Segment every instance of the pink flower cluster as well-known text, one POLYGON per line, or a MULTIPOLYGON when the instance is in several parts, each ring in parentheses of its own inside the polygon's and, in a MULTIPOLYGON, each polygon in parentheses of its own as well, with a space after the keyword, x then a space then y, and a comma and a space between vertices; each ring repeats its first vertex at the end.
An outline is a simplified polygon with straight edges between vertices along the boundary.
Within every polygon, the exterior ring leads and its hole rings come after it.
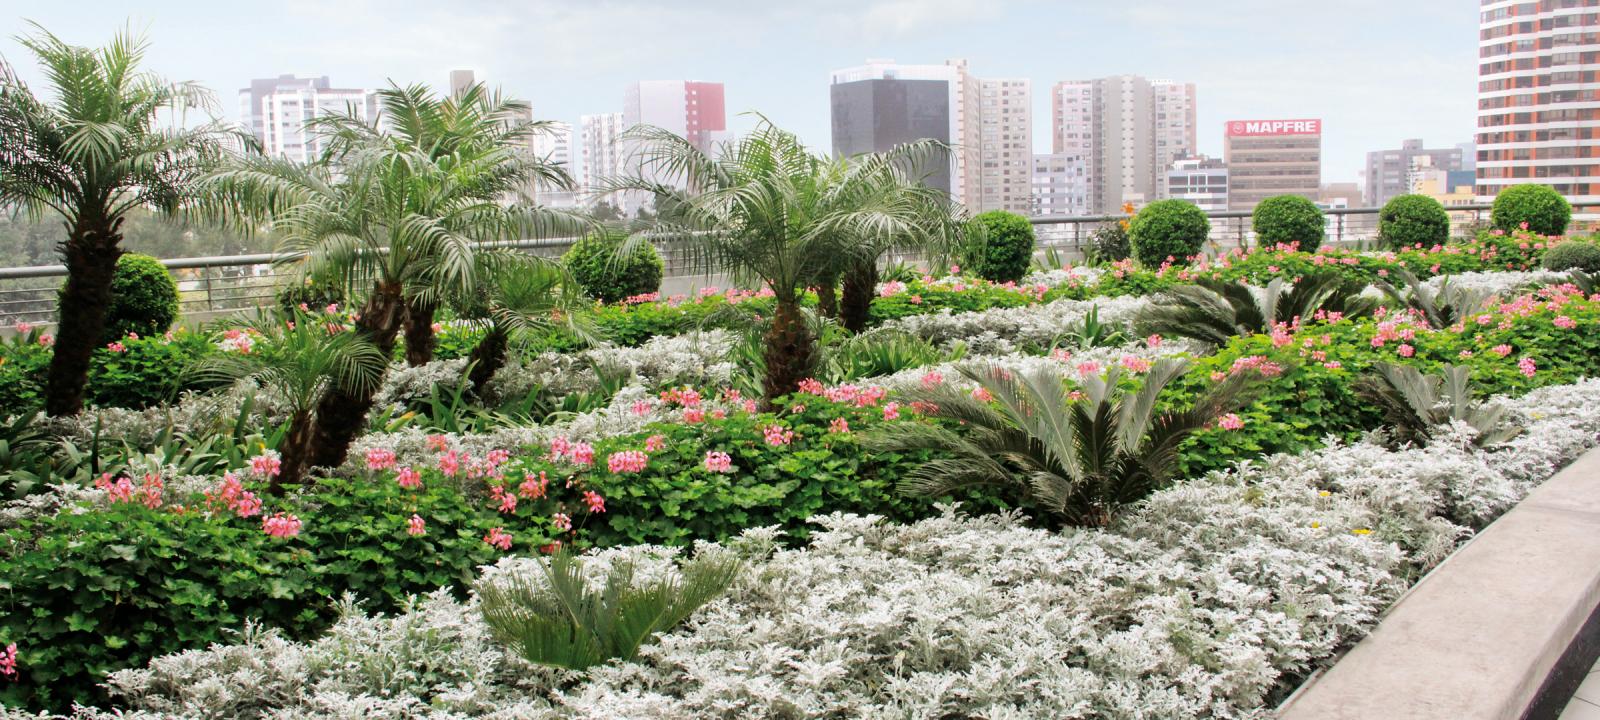
POLYGON ((281 461, 276 451, 267 451, 250 459, 250 470, 252 475, 265 479, 277 476, 281 470, 281 461))
POLYGON ((1223 429, 1232 431, 1241 429, 1245 426, 1243 421, 1237 414, 1229 413, 1222 416, 1218 419, 1218 425, 1223 429))
POLYGON ((395 468, 397 460, 395 453, 391 450, 384 448, 371 448, 365 454, 365 463, 368 470, 379 471, 395 468))
POLYGON ((1121 367, 1133 373, 1144 373, 1149 371, 1153 364, 1150 360, 1129 354, 1126 354, 1121 357, 1120 362, 1121 367))
POLYGON ((572 526, 572 522, 570 516, 564 513, 557 512, 552 515, 552 522, 554 527, 558 530, 563 532, 571 530, 572 526))
POLYGON ((118 477, 114 479, 110 473, 104 473, 95 482, 96 488, 106 491, 111 502, 116 503, 137 501, 151 509, 161 508, 163 501, 164 482, 158 474, 150 473, 145 474, 140 484, 136 487, 129 477, 118 477))
POLYGON ((503 551, 509 551, 513 540, 512 534, 505 531, 500 527, 493 528, 484 536, 483 541, 487 544, 503 551))
POLYGON ((665 449, 665 436, 660 434, 655 434, 646 438, 645 445, 646 452, 657 452, 665 449))
POLYGON ((834 418, 828 425, 828 432, 843 435, 850 432, 850 421, 840 418, 834 418))
POLYGON ((583 498, 590 513, 604 513, 606 509, 604 497, 591 490, 585 490, 583 494, 583 498))
POLYGON ((491 488, 491 503, 498 503, 497 511, 504 514, 514 513, 516 509, 518 500, 517 494, 505 490, 503 486, 494 484, 491 488))
POLYGON ((728 453, 716 451, 707 451, 703 463, 704 469, 710 472, 724 473, 728 473, 732 472, 732 458, 728 453))
POLYGON ((263 519, 263 531, 268 535, 274 537, 290 537, 297 536, 302 528, 302 521, 295 515, 279 512, 263 519))
POLYGON ((410 467, 401 467, 396 472, 396 482, 400 487, 410 489, 420 489, 422 486, 422 480, 419 472, 410 467))
POLYGON ((545 472, 541 471, 537 476, 530 473, 525 473, 523 482, 519 484, 518 491, 521 496, 526 499, 537 499, 545 496, 548 491, 549 481, 545 472))
POLYGON ((564 436, 560 436, 552 440, 547 460, 558 461, 564 458, 579 466, 588 466, 592 464, 594 459, 594 450, 592 446, 584 442, 573 443, 564 436))
POLYGON ((254 493, 244 488, 241 481, 232 473, 226 473, 221 484, 213 491, 207 491, 205 494, 208 504, 220 505, 241 517, 251 517, 260 513, 262 508, 262 502, 254 493))
POLYGON ((900 406, 898 402, 890 402, 884 406, 882 412, 885 420, 895 420, 900 418, 900 406))
POLYGON ((776 447, 789 445, 795 437, 795 433, 791 430, 786 429, 779 425, 774 424, 765 426, 762 432, 766 443, 770 446, 776 447))
POLYGON ((412 536, 423 536, 426 532, 426 524, 423 518, 414 513, 407 522, 406 532, 412 536))
POLYGON ((1522 375, 1526 377, 1531 378, 1536 374, 1537 370, 1536 362, 1530 357, 1523 357, 1518 362, 1518 368, 1522 375))
POLYGON ((18 649, 16 643, 9 643, 0 654, 0 675, 4 675, 8 677, 16 677, 17 673, 17 663, 18 649))
POLYGON ((685 387, 670 389, 661 393, 660 397, 663 402, 679 405, 683 407, 699 407, 702 402, 702 397, 699 392, 689 387, 685 387))
POLYGON ((618 474, 637 473, 646 469, 649 457, 645 452, 633 450, 612 453, 607 459, 608 471, 618 474))

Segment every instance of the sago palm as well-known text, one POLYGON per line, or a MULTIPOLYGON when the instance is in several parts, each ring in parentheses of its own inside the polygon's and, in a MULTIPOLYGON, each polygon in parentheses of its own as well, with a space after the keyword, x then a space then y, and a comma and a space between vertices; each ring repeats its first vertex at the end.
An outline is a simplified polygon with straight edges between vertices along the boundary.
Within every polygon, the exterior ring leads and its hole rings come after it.
POLYGON ((481 614, 493 637, 532 663, 581 670, 615 659, 632 660, 652 635, 672 629, 703 605, 721 595, 736 578, 741 565, 733 555, 701 556, 685 563, 673 577, 638 585, 634 565, 626 560, 612 563, 603 586, 592 586, 580 562, 564 550, 539 563, 542 578, 520 573, 481 582, 476 586, 481 614))
MULTIPOLYGON (((249 158, 204 180, 204 186, 217 214, 269 222, 302 274, 334 279, 359 301, 355 330, 385 354, 391 354, 410 309, 420 304, 436 305, 440 298, 469 296, 479 288, 489 267, 510 252, 491 243, 575 231, 584 223, 570 214, 526 204, 503 204, 502 198, 521 192, 542 164, 522 147, 508 144, 461 144, 455 152, 438 156, 380 136, 332 143, 321 161, 307 166, 272 158, 249 158)), ((373 394, 330 387, 318 405, 311 464, 322 466, 339 466, 373 402, 373 394)))
MULTIPOLYGON (((330 156, 334 158, 377 144, 422 154, 435 163, 446 157, 474 154, 496 149, 525 150, 534 137, 556 131, 552 121, 534 121, 529 103, 507 97, 477 82, 448 97, 437 97, 424 85, 393 86, 376 92, 383 123, 364 119, 352 113, 333 113, 308 120, 308 130, 325 138, 330 156)), ((431 361, 435 342, 432 325, 445 288, 429 282, 415 283, 403 316, 403 335, 407 364, 415 366, 431 361)), ((519 163, 502 165, 501 170, 517 175, 502 198, 515 200, 536 182, 562 189, 573 189, 573 179, 565 167, 525 152, 519 163)), ((574 216, 567 224, 575 229, 582 223, 574 216)))
POLYGON ((1307 274, 1292 284, 1277 277, 1262 289, 1243 282, 1201 278, 1195 284, 1175 287, 1160 294, 1135 322, 1141 334, 1158 334, 1164 337, 1181 337, 1221 346, 1234 337, 1270 332, 1273 326, 1311 321, 1319 312, 1354 317, 1368 314, 1376 308, 1376 300, 1362 296, 1365 283, 1325 271, 1307 274))
POLYGON ((61 249, 68 278, 60 294, 59 325, 47 381, 46 408, 51 415, 70 415, 81 411, 90 357, 102 338, 125 217, 140 207, 169 213, 181 210, 191 201, 192 182, 225 157, 228 137, 239 137, 215 121, 188 128, 185 116, 187 109, 213 110, 216 102, 208 91, 191 83, 170 83, 141 68, 147 48, 146 40, 124 31, 99 50, 71 45, 35 24, 35 34, 18 39, 41 64, 52 98, 36 97, 5 62, 0 60, 0 209, 19 209, 35 217, 58 215, 68 232, 61 249))
POLYGON ((898 451, 920 449, 942 451, 950 457, 928 461, 905 478, 899 487, 908 494, 937 497, 975 486, 1011 487, 1065 524, 1104 527, 1124 508, 1170 483, 1179 469, 1178 447, 1187 437, 1247 402, 1253 374, 1237 373, 1209 387, 1187 409, 1158 412, 1157 404, 1163 390, 1189 366, 1186 360, 1165 359, 1155 364, 1135 392, 1122 389, 1120 368, 1082 380, 1081 399, 1070 392, 1063 374, 1047 367, 1017 373, 997 366, 965 366, 960 371, 993 398, 986 402, 946 385, 916 393, 916 400, 927 402, 931 416, 960 424, 958 428, 919 422, 898 423, 871 436, 867 444, 873 449, 898 451))
POLYGON ((1473 443, 1480 446, 1500 444, 1521 433, 1521 428, 1506 422, 1506 409, 1499 405, 1474 401, 1469 381, 1470 371, 1467 367, 1444 365, 1439 375, 1424 374, 1412 366, 1377 362, 1369 374, 1357 381, 1356 388, 1359 396, 1381 408, 1392 439, 1398 444, 1427 442, 1439 427, 1458 421, 1465 423, 1475 431, 1473 443))
POLYGON ((1402 269, 1398 272, 1406 288, 1401 289, 1385 281, 1375 283, 1395 309, 1409 311, 1418 315, 1434 328, 1446 328, 1464 320, 1468 316, 1482 309, 1491 296, 1489 292, 1452 283, 1449 277, 1443 278, 1436 290, 1431 288, 1409 271, 1402 269))
POLYGON ((356 396, 377 391, 388 362, 387 356, 364 336, 346 331, 336 316, 295 313, 289 321, 270 313, 262 312, 230 324, 231 332, 243 332, 248 340, 232 342, 232 348, 210 353, 191 371, 200 381, 233 381, 245 379, 286 404, 290 412, 289 429, 277 449, 282 461, 279 475, 272 480, 272 492, 279 492, 283 485, 301 482, 312 463, 312 446, 320 402, 331 390, 356 396))
POLYGON ((637 175, 613 179, 602 187, 602 192, 629 191, 654 195, 659 216, 646 232, 630 239, 621 252, 625 256, 637 242, 667 242, 683 249, 692 263, 711 271, 727 271, 737 282, 766 284, 773 291, 776 303, 773 320, 765 335, 763 388, 769 407, 776 398, 794 391, 799 382, 810 375, 817 361, 815 343, 799 304, 804 288, 850 257, 859 239, 899 231, 902 220, 886 199, 864 195, 862 201, 846 201, 841 166, 811 153, 796 136, 762 120, 751 134, 721 146, 715 157, 667 130, 643 126, 629 130, 629 137, 640 144, 637 175))

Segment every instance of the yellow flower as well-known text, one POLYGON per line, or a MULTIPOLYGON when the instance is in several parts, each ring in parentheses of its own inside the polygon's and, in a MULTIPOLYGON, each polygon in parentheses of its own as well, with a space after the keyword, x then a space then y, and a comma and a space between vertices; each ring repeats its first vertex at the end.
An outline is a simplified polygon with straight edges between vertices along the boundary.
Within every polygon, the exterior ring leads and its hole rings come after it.
POLYGON ((1310 526, 1311 528, 1315 529, 1320 528, 1320 522, 1314 521, 1313 521, 1310 526))
POLYGON ((1319 496, 1323 497, 1327 497, 1331 496, 1331 491, 1324 490, 1319 492, 1319 496))
POLYGON ((1353 530, 1352 529, 1352 533, 1359 536, 1369 535, 1372 531, 1366 528, 1357 528, 1353 530))

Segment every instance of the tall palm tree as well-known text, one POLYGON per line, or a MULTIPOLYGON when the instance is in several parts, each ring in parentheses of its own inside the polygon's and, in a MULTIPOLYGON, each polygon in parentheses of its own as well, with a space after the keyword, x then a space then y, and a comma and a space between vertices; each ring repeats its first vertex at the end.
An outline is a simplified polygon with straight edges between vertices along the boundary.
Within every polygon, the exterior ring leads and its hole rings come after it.
MULTIPOLYGON (((513 253, 493 243, 579 230, 586 224, 573 214, 524 203, 506 204, 504 198, 520 196, 546 165, 518 141, 461 143, 451 153, 436 153, 377 134, 363 138, 352 132, 334 137, 317 163, 305 166, 275 158, 251 158, 208 177, 202 182, 213 213, 231 218, 270 222, 304 275, 336 279, 360 303, 354 330, 389 356, 412 307, 437 304, 442 298, 471 296, 482 283, 489 269, 513 253)), ((340 465, 374 401, 374 392, 330 386, 319 401, 311 446, 312 465, 340 465)))
POLYGON ((336 318, 297 312, 289 321, 265 312, 243 318, 230 326, 248 333, 254 345, 207 355, 191 372, 202 381, 230 381, 245 379, 289 405, 289 430, 278 449, 282 462, 279 474, 271 479, 271 491, 280 493, 284 485, 302 482, 310 463, 319 400, 332 388, 353 395, 377 391, 389 358, 362 335, 344 331, 336 318))
POLYGON ((955 251, 964 237, 959 211, 946 192, 928 186, 910 173, 944 157, 950 151, 945 144, 930 139, 901 145, 887 152, 860 155, 839 162, 828 199, 839 208, 850 208, 859 214, 860 220, 840 229, 847 249, 840 277, 842 281, 838 315, 845 328, 858 333, 865 330, 876 289, 880 259, 892 249, 921 249, 935 256, 946 256, 955 251))
MULTIPOLYGON (((445 157, 491 149, 525 147, 537 136, 556 131, 552 121, 533 121, 530 104, 487 89, 483 83, 475 83, 447 97, 436 97, 425 85, 393 86, 376 92, 384 120, 381 128, 375 120, 366 120, 353 112, 328 114, 308 121, 309 130, 326 138, 331 157, 338 157, 372 144, 384 144, 422 154, 436 162, 445 157)), ((415 283, 403 314, 403 336, 407 363, 414 367, 431 361, 435 343, 432 327, 443 288, 436 283, 415 283)), ((559 164, 530 154, 516 171, 527 175, 523 185, 507 191, 506 196, 519 200, 534 183, 570 190, 574 184, 571 175, 559 164)))
POLYGON ((710 270, 727 270, 737 282, 766 284, 774 294, 777 308, 765 335, 763 391, 769 406, 811 374, 816 362, 815 340, 799 303, 805 287, 852 257, 858 239, 912 232, 901 213, 906 203, 896 204, 891 193, 865 193, 847 181, 849 166, 813 155, 796 137, 762 118, 751 135, 723 144, 714 157, 681 137, 660 128, 641 126, 630 130, 627 138, 640 144, 637 174, 605 182, 602 192, 629 191, 654 195, 658 216, 647 231, 630 239, 621 252, 624 256, 638 242, 655 241, 673 243, 685 249, 692 262, 710 270))
POLYGON ((466 385, 475 394, 481 394, 498 370, 504 366, 509 349, 519 336, 527 336, 554 328, 562 328, 589 342, 598 340, 597 331, 588 311, 592 306, 565 268, 558 264, 528 260, 524 257, 495 268, 489 282, 482 284, 476 298, 456 301, 456 305, 467 309, 485 329, 485 334, 469 353, 466 385))
POLYGON ((1346 317, 1364 316, 1377 308, 1376 299, 1362 296, 1366 284, 1328 271, 1309 273, 1292 284, 1276 277, 1263 289, 1241 282, 1202 278, 1193 285, 1175 287, 1158 296, 1136 321, 1141 333, 1188 338, 1215 345, 1225 345, 1232 337, 1270 332, 1274 325, 1311 320, 1320 312, 1341 314, 1346 317))
POLYGON ((125 217, 139 207, 174 213, 192 201, 192 183, 225 157, 228 137, 243 138, 215 121, 188 128, 185 116, 188 109, 215 110, 216 103, 210 92, 192 83, 170 83, 140 68, 148 43, 126 30, 100 49, 70 45, 36 24, 34 35, 18 38, 43 67, 53 99, 38 98, 5 61, 0 61, 0 208, 18 208, 36 217, 59 215, 68 233, 61 249, 69 276, 59 298, 59 326, 47 382, 46 409, 52 415, 72 415, 82 409, 90 357, 102 338, 125 217), (170 123, 162 125, 164 110, 170 123))
POLYGON ((880 450, 932 449, 947 452, 951 457, 929 461, 901 481, 903 493, 937 497, 972 486, 1012 487, 1067 524, 1099 527, 1110 523, 1120 509, 1165 486, 1178 472, 1178 448, 1186 437, 1247 402, 1255 375, 1239 372, 1209 387, 1187 410, 1155 411, 1161 391, 1188 368, 1187 360, 1163 359, 1152 368, 1136 392, 1125 391, 1120 385, 1120 368, 1082 380, 1082 399, 1072 397, 1062 374, 1048 367, 1018 373, 996 366, 965 366, 959 371, 993 397, 993 405, 946 385, 917 393, 917 399, 931 403, 930 415, 961 423, 959 430, 923 422, 898 423, 868 437, 868 447, 880 450))

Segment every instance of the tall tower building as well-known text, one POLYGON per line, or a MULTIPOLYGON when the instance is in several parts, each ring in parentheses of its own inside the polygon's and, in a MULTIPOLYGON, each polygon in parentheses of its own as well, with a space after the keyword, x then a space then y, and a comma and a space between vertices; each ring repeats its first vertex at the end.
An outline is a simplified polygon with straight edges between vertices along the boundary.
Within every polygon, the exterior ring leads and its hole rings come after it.
POLYGON ((947 163, 923 169, 927 184, 949 192, 953 199, 975 212, 1000 208, 1024 214, 1032 212, 1031 83, 1025 79, 982 79, 969 74, 965 60, 951 60, 942 65, 901 65, 889 60, 869 60, 863 65, 832 72, 830 89, 833 153, 841 157, 891 150, 894 146, 921 139, 935 139, 953 146, 947 163))
POLYGON ((1124 202, 1142 203, 1158 198, 1167 182, 1166 172, 1176 160, 1195 154, 1196 96, 1194 84, 1124 75, 1084 81, 1059 81, 1052 90, 1052 153, 1082 154, 1088 162, 1086 177, 1091 213, 1100 214, 1117 213, 1124 202))
MULTIPOLYGON (((551 123, 550 131, 536 134, 532 139, 533 152, 547 163, 556 164, 568 172, 576 183, 578 179, 578 171, 574 168, 572 146, 573 128, 570 123, 556 121, 551 123)), ((553 207, 574 207, 577 203, 577 192, 545 181, 535 181, 534 198, 540 204, 553 207)))
POLYGON ((1320 118, 1291 120, 1237 120, 1225 124, 1224 158, 1228 171, 1228 202, 1230 210, 1251 210, 1264 198, 1277 195, 1293 194, 1317 201, 1321 194, 1321 139, 1322 127, 1320 118))
MULTIPOLYGON (((592 192, 605 180, 619 176, 623 172, 622 160, 621 135, 624 129, 622 112, 580 116, 578 135, 579 167, 577 177, 582 193, 592 192)), ((617 198, 608 196, 599 199, 618 204, 617 198)))
POLYGON ((1476 195, 1485 202, 1508 185, 1527 183, 1547 184, 1573 202, 1600 202, 1600 90, 1593 64, 1600 51, 1600 0, 1480 0, 1479 83, 1477 128, 1476 195))
POLYGON ((380 117, 375 95, 365 89, 333 88, 328 77, 300 78, 293 75, 283 75, 276 78, 252 80, 249 87, 241 89, 238 93, 241 123, 249 128, 261 144, 265 154, 303 162, 314 160, 323 149, 321 140, 305 129, 305 122, 322 115, 351 113, 369 123, 380 117))
POLYGON ((456 69, 449 72, 449 82, 452 95, 459 95, 476 82, 474 71, 467 69, 456 69))
MULTIPOLYGON (((629 85, 625 92, 621 122, 623 131, 638 125, 653 125, 684 138, 701 150, 711 154, 716 145, 728 138, 723 83, 687 81, 641 81, 629 85)), ((626 172, 649 175, 651 171, 641 166, 640 147, 623 137, 619 152, 626 172)), ((614 200, 625 214, 633 214, 652 203, 653 199, 636 192, 621 193, 614 200)))

